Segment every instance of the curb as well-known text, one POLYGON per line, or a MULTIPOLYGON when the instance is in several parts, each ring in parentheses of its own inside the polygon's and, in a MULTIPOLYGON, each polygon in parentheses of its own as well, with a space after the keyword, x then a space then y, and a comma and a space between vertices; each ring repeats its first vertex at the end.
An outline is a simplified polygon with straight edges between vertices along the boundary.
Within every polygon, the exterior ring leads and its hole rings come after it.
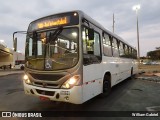
POLYGON ((21 71, 17 72, 12 72, 8 73, 7 72, 5 73, 6 72, 1 73, 0 71, 0 77, 9 75, 16 74, 20 74, 24 73, 24 71, 21 71))

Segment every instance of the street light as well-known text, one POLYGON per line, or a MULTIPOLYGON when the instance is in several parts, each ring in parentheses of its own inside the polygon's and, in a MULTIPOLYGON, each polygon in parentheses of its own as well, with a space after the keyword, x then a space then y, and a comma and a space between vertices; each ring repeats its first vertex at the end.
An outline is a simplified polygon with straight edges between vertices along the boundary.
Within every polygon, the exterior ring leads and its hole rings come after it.
POLYGON ((0 44, 5 45, 5 44, 4 40, 0 40, 0 44))
POLYGON ((140 5, 139 4, 132 7, 134 8, 131 9, 135 10, 139 10, 140 9, 140 5))
POLYGON ((138 18, 138 10, 140 9, 140 5, 136 5, 131 8, 135 11, 136 11, 137 21, 137 36, 138 50, 138 62, 141 62, 139 61, 140 59, 140 53, 139 40, 139 31, 138 18))
POLYGON ((4 40, 0 40, 0 44, 1 44, 5 47, 7 47, 7 45, 6 45, 4 40))
POLYGON ((4 40, 0 40, 1 43, 4 43, 4 40))

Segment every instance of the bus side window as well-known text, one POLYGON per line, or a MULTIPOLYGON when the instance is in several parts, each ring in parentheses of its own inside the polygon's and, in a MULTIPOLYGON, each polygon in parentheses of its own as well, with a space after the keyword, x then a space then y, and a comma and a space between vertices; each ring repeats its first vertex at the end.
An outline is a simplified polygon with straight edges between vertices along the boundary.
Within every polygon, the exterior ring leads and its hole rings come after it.
POLYGON ((120 41, 119 45, 120 57, 125 57, 124 48, 122 41, 121 43, 120 41))
POLYGON ((128 52, 129 50, 128 57, 131 58, 132 58, 132 54, 131 47, 128 47, 128 52))
POLYGON ((119 57, 119 56, 118 43, 116 39, 114 37, 112 40, 112 44, 113 56, 115 57, 119 57))
POLYGON ((125 43, 124 46, 124 50, 125 56, 127 59, 128 55, 128 47, 125 43))
POLYGON ((137 52, 134 48, 132 55, 133 53, 133 58, 136 59, 137 59, 137 52))
POLYGON ((110 36, 106 34, 104 34, 103 39, 103 52, 105 56, 107 56, 111 57, 112 56, 111 43, 110 36))
POLYGON ((93 42, 94 46, 94 55, 97 56, 101 56, 100 49, 100 37, 99 33, 95 32, 94 33, 94 44, 93 42))

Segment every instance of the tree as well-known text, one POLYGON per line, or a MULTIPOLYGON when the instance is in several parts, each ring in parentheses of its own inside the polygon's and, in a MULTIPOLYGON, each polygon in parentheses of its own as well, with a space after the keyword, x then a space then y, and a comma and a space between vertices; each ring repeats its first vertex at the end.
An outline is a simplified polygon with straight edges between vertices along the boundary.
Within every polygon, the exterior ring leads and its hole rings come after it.
POLYGON ((148 57, 153 60, 160 60, 160 49, 158 49, 154 51, 150 51, 147 53, 147 57, 148 57))

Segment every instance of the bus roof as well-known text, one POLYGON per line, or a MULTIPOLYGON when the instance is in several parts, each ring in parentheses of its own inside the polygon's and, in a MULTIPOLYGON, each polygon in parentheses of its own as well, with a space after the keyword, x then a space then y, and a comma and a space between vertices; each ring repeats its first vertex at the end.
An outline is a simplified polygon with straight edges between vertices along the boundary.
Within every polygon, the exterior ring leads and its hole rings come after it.
POLYGON ((105 28, 99 23, 86 14, 82 11, 78 10, 79 13, 83 15, 84 19, 85 18, 92 23, 101 29, 105 32, 116 38, 124 43, 128 45, 134 49, 135 49, 135 47, 131 45, 129 45, 129 43, 125 41, 123 40, 125 39, 123 39, 119 36, 116 34, 110 31, 105 28))
POLYGON ((89 21, 93 24, 95 25, 102 30, 107 33, 116 38, 124 43, 128 45, 134 49, 135 49, 135 47, 130 45, 119 36, 116 34, 110 31, 105 28, 99 23, 89 16, 82 11, 80 10, 75 10, 71 11, 63 12, 53 14, 43 17, 37 19, 31 22, 30 24, 38 20, 48 17, 55 15, 63 14, 71 12, 77 12, 78 13, 80 17, 84 18, 89 21))

